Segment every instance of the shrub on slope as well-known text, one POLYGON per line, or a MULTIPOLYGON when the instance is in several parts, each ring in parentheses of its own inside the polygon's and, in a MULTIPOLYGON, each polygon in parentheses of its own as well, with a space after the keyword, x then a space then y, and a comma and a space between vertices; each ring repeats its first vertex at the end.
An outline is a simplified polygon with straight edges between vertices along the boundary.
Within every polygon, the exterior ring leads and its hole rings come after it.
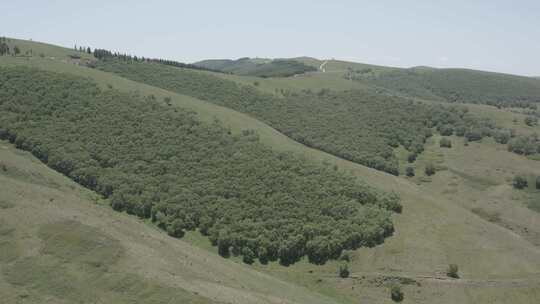
POLYGON ((247 261, 257 258, 262 262, 277 260, 284 264, 293 263, 306 254, 312 263, 323 263, 329 259, 339 257, 342 250, 378 244, 393 231, 390 213, 401 209, 396 195, 382 194, 327 166, 317 165, 295 155, 275 152, 259 143, 255 132, 247 131, 238 136, 231 135, 218 121, 210 124, 201 123, 193 112, 160 105, 153 98, 126 94, 113 90, 101 90, 92 82, 83 78, 26 68, 0 68, 0 138, 9 140, 19 148, 30 151, 48 165, 83 185, 110 198, 113 209, 150 219, 173 236, 181 236, 185 230, 198 229, 209 237, 222 255, 234 254, 247 255, 247 261))

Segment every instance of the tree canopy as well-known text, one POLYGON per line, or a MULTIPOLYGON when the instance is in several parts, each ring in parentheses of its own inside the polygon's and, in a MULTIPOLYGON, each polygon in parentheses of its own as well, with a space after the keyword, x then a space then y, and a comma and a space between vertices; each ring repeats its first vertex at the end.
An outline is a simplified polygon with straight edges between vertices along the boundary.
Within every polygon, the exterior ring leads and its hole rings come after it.
POLYGON ((402 209, 396 194, 380 192, 327 165, 314 163, 291 153, 277 153, 260 143, 255 132, 247 130, 235 136, 218 121, 204 123, 191 111, 166 105, 152 97, 124 93, 111 89, 103 90, 90 80, 69 75, 20 67, 0 68, 0 138, 9 140, 19 148, 29 151, 49 166, 109 199, 114 209, 150 219, 172 236, 180 237, 188 230, 198 229, 210 239, 222 255, 242 255, 248 264, 257 258, 262 262, 277 260, 284 264, 292 264, 305 255, 312 263, 323 264, 329 259, 338 258, 343 250, 379 244, 393 231, 391 213, 402 209))

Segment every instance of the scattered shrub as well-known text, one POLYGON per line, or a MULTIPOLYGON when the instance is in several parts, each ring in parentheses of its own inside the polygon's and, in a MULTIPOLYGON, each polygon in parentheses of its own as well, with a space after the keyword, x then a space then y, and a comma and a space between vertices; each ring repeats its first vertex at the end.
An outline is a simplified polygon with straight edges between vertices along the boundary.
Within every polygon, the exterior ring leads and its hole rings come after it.
POLYGON ((539 175, 536 179, 535 185, 536 189, 540 190, 540 177, 539 175))
POLYGON ((446 138, 441 138, 440 143, 439 141, 440 147, 448 148, 451 148, 452 144, 451 145, 451 140, 446 138))
POLYGON ((469 141, 478 141, 482 139, 482 135, 481 131, 475 130, 469 130, 471 131, 467 131, 464 136, 469 141))
POLYGON ((513 178, 513 187, 517 189, 523 189, 527 187, 528 186, 528 182, 526 177, 519 175, 518 175, 513 178))
POLYGON ((403 301, 404 297, 404 294, 402 290, 400 285, 396 283, 395 283, 391 285, 390 291, 391 295, 391 299, 395 302, 399 302, 403 301))
POLYGON ((494 138, 497 143, 503 144, 507 144, 511 137, 511 132, 507 130, 497 130, 493 135, 494 138))
POLYGON ((459 278, 458 269, 458 268, 457 264, 449 264, 447 271, 447 276, 453 278, 459 278))
POLYGON ((410 153, 407 158, 407 159, 409 163, 413 163, 416 159, 417 158, 417 154, 415 153, 410 153))
POLYGON ((533 116, 528 116, 526 117, 525 117, 524 121, 527 126, 533 126, 538 125, 538 118, 537 118, 533 116))
POLYGON ((349 262, 351 261, 351 253, 348 251, 343 251, 339 259, 342 261, 349 262))
POLYGON ((425 170, 425 174, 428 176, 434 175, 436 172, 436 168, 434 164, 433 163, 430 163, 426 164, 425 170))
POLYGON ((347 263, 339 267, 339 276, 342 278, 348 278, 350 274, 347 263))
POLYGON ((517 154, 525 155, 529 155, 537 153, 540 153, 540 141, 537 136, 533 134, 528 136, 517 136, 508 141, 508 150, 517 154))
POLYGON ((415 176, 414 168, 409 166, 407 168, 406 166, 405 174, 406 172, 406 176, 411 177, 415 176))

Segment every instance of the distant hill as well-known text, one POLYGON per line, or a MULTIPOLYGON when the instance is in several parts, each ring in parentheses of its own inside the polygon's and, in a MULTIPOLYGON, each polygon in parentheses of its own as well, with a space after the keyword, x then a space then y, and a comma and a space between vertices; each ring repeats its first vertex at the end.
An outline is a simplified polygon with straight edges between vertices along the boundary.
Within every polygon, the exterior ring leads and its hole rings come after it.
POLYGON ((349 68, 344 77, 348 79, 355 80, 367 84, 374 85, 395 91, 409 96, 448 102, 487 104, 499 106, 512 106, 527 107, 534 103, 540 102, 540 80, 528 77, 465 69, 439 69, 427 67, 416 67, 408 69, 401 69, 397 68, 381 70, 370 68, 357 69, 349 68))
POLYGON ((206 60, 194 63, 194 65, 208 69, 220 71, 233 74, 245 76, 270 77, 286 77, 317 70, 315 67, 309 66, 299 61, 288 59, 273 59, 251 58, 241 58, 236 60, 224 59, 206 60))

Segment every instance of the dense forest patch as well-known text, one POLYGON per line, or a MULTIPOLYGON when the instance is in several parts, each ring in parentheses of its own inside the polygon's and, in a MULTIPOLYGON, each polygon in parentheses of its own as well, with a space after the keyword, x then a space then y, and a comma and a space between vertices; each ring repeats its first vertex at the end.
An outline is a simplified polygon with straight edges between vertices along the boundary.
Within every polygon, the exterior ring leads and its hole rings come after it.
POLYGON ((294 263, 306 254, 312 263, 323 263, 329 259, 339 257, 342 250, 379 244, 393 231, 391 212, 402 210, 397 196, 378 192, 329 166, 316 164, 289 153, 277 153, 258 142, 257 133, 246 130, 240 135, 233 135, 217 121, 211 124, 201 123, 194 112, 162 105, 152 96, 142 96, 101 89, 89 79, 19 67, 15 68, 0 68, 0 139, 7 139, 21 149, 30 151, 49 166, 109 198, 114 209, 150 219, 173 236, 181 237, 185 230, 198 229, 209 237, 222 255, 241 254, 246 262, 277 260, 284 264, 294 263))
POLYGON ((429 105, 374 92, 362 91, 334 92, 323 90, 316 92, 285 92, 283 98, 260 92, 252 86, 244 86, 204 73, 148 63, 105 60, 97 63, 97 68, 134 80, 201 99, 252 115, 288 136, 304 144, 361 164, 397 175, 398 171, 398 161, 392 150, 399 145, 403 145, 414 157, 422 152, 424 141, 431 135, 433 127, 444 135, 456 134, 460 136, 466 136, 471 140, 478 140, 485 136, 490 136, 495 127, 490 121, 473 117, 462 107, 453 106, 429 105))

